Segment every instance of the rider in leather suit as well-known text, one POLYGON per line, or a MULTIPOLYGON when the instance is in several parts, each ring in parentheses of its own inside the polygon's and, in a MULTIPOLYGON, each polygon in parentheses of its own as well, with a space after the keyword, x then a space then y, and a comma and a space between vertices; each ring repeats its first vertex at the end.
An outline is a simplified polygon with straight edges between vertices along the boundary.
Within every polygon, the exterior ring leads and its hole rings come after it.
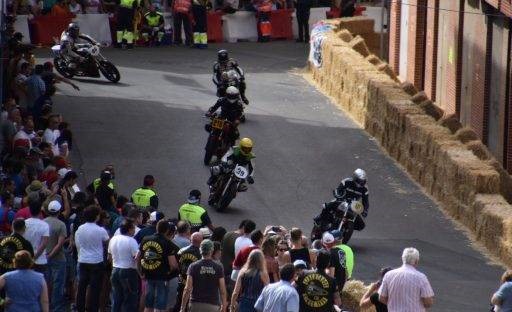
POLYGON ((212 80, 219 90, 222 86, 222 74, 227 71, 233 69, 239 73, 240 79, 240 84, 239 89, 242 100, 247 105, 249 102, 245 95, 246 85, 245 81, 244 72, 239 66, 236 60, 229 58, 227 50, 219 50, 218 53, 218 59, 213 68, 213 76, 212 80))
POLYGON ((85 62, 89 56, 88 52, 85 49, 82 45, 77 42, 81 39, 86 41, 90 44, 98 44, 94 39, 87 35, 80 33, 80 29, 77 23, 69 23, 67 30, 62 33, 60 38, 61 54, 68 58, 70 62, 69 63, 70 68, 75 69, 80 64, 85 62))

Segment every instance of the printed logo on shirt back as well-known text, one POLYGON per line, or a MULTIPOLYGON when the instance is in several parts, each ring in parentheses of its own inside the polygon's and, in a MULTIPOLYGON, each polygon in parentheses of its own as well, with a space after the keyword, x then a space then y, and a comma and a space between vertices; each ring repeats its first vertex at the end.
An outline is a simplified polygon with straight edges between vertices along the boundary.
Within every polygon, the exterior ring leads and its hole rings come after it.
POLYGON ((329 300, 329 293, 330 285, 328 279, 324 276, 320 274, 316 273, 311 273, 306 275, 302 281, 305 290, 302 296, 305 304, 312 308, 319 308, 323 307, 328 304, 329 300))
POLYGON ((141 265, 143 269, 150 271, 157 270, 162 265, 163 261, 163 248, 158 242, 154 241, 146 241, 142 246, 143 256, 141 260, 141 265))

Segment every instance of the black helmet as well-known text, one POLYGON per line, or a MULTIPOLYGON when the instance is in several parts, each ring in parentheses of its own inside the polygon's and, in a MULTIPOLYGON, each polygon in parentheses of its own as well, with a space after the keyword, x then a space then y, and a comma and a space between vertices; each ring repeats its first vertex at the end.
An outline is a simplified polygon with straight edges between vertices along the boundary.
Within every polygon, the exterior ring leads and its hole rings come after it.
POLYGON ((228 57, 228 51, 223 49, 224 50, 219 50, 218 53, 218 62, 223 63, 223 62, 227 62, 229 58, 228 57))
POLYGON ((70 36, 75 39, 78 38, 80 31, 80 29, 77 23, 70 23, 68 26, 67 31, 70 36))

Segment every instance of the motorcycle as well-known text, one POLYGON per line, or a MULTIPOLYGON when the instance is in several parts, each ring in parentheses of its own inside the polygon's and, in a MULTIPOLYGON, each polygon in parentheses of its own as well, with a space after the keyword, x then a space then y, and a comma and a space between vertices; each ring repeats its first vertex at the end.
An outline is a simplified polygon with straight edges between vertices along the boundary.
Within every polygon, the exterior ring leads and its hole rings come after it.
POLYGON ((356 218, 362 214, 364 210, 364 207, 361 201, 356 200, 348 201, 340 198, 336 191, 332 191, 336 199, 322 205, 322 211, 318 216, 314 218, 314 225, 310 236, 312 241, 322 238, 322 234, 327 231, 339 230, 342 234, 342 243, 345 244, 349 241, 352 236, 354 229, 354 225, 356 218))
POLYGON ((54 66, 61 75, 69 79, 75 76, 90 77, 99 78, 101 73, 105 78, 114 83, 120 82, 120 74, 117 67, 100 54, 100 45, 86 43, 77 45, 79 46, 78 51, 86 54, 85 61, 80 63, 74 68, 70 67, 71 60, 61 52, 61 48, 59 44, 55 45, 51 48, 54 60, 53 59, 54 66))
MULTIPOLYGON (((221 76, 221 82, 217 87, 217 97, 223 97, 226 95, 226 91, 228 87, 233 86, 240 90, 241 78, 240 74, 235 70, 233 69, 229 69, 231 70, 224 71, 221 76)), ((244 113, 243 113, 240 119, 241 123, 246 121, 246 117, 244 113)), ((246 106, 248 104, 242 101, 246 106)))
MULTIPOLYGON (((244 191, 247 189, 241 189, 241 185, 249 175, 249 171, 245 166, 237 165, 233 168, 225 168, 224 174, 221 174, 217 180, 214 184, 210 186, 210 195, 208 201, 209 205, 213 207, 220 212, 227 208, 231 202, 236 196, 238 191, 244 191)), ((219 165, 215 167, 220 168, 219 165)), ((211 168, 214 170, 215 166, 211 168)))
POLYGON ((223 156, 234 143, 232 140, 233 135, 231 131, 235 131, 234 125, 226 119, 219 118, 218 114, 213 114, 211 115, 206 115, 206 117, 211 119, 211 123, 205 125, 205 129, 209 134, 205 148, 204 165, 210 165, 212 160, 213 156, 217 156, 217 162, 223 156))

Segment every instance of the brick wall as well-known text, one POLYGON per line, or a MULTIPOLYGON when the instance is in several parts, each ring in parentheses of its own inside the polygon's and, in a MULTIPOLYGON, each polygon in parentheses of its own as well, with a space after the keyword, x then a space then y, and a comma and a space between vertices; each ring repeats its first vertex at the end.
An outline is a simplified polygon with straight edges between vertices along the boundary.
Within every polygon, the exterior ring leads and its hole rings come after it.
POLYGON ((438 9, 440 0, 428 0, 427 5, 429 8, 426 13, 426 32, 425 61, 424 84, 424 89, 428 97, 434 100, 436 97, 436 85, 438 42, 439 13, 438 9))
POLYGON ((427 0, 409 0, 409 12, 408 47, 408 51, 407 55, 408 61, 407 76, 407 80, 415 85, 418 89, 423 90, 425 59, 425 45, 426 11, 427 0))
POLYGON ((400 33, 401 11, 401 0, 395 0, 391 2, 390 12, 389 29, 389 63, 392 69, 397 73, 399 72, 400 44, 400 33))

